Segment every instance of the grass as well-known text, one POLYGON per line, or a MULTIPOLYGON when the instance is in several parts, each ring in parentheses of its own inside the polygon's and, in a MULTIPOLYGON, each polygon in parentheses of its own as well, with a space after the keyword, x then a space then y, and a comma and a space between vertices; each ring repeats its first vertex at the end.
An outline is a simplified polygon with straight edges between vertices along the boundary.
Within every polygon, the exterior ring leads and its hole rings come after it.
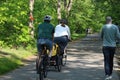
POLYGON ((80 34, 74 33, 70 36, 72 36, 72 40, 75 40, 80 39, 86 36, 86 34, 80 34))
POLYGON ((15 50, 17 49, 4 48, 2 49, 0 49, 0 75, 4 74, 8 72, 21 66, 24 65, 24 61, 23 63, 22 60, 28 58, 28 57, 33 55, 34 53, 35 55, 35 50, 29 51, 22 48, 15 50))

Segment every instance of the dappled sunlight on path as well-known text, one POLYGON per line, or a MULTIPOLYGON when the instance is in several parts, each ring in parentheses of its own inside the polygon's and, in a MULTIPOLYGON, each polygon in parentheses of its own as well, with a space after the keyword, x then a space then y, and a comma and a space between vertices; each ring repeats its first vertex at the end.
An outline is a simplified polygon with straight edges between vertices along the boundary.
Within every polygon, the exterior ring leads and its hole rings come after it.
MULTIPOLYGON (((103 55, 101 49, 101 42, 98 38, 97 40, 98 37, 95 36, 96 39, 93 39, 92 35, 91 37, 87 38, 87 40, 83 39, 84 40, 79 40, 69 43, 67 50, 68 54, 67 58, 67 62, 66 66, 64 66, 63 65, 62 70, 63 71, 59 72, 55 70, 50 70, 48 73, 48 77, 44 80, 104 80, 104 74, 103 59, 103 55), (92 37, 92 39, 88 39, 90 38, 92 37)), ((0 80, 38 80, 38 75, 36 73, 35 68, 35 60, 33 60, 34 62, 32 62, 26 66, 16 70, 1 77, 0 80)), ((113 76, 114 80, 119 80, 115 70, 114 71, 113 76)))

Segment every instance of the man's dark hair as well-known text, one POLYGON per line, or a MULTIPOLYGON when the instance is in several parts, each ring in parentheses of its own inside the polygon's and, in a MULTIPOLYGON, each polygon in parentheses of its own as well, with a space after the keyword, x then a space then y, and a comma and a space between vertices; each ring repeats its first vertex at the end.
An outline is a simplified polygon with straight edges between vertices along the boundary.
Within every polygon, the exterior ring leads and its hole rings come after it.
POLYGON ((109 16, 106 17, 106 22, 108 22, 112 21, 112 18, 109 16))
POLYGON ((68 22, 64 19, 62 19, 61 18, 60 23, 62 23, 66 24, 68 22))

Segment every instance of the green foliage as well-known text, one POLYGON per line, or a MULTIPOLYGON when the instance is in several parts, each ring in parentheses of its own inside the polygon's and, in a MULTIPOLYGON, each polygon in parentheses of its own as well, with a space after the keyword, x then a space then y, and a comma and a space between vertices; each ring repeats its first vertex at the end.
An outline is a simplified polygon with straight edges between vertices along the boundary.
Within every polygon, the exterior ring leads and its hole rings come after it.
POLYGON ((57 21, 57 5, 56 7, 57 1, 55 0, 35 0, 34 13, 33 12, 35 20, 34 24, 35 22, 35 27, 38 27, 38 24, 42 22, 43 22, 44 16, 46 15, 50 15, 52 17, 52 21, 51 24, 52 22, 55 26, 57 24, 56 19, 57 21), (53 5, 53 3, 54 3, 54 4, 53 5))
MULTIPOLYGON (((30 49, 31 47, 35 47, 36 43, 35 43, 36 38, 34 39, 31 38, 29 34, 29 26, 28 28, 29 15, 28 15, 30 10, 29 9, 29 0, 24 0, 26 1, 20 0, 0 0, 0 29, 0 46, 4 46, 6 45, 12 47, 18 47, 22 46, 25 48, 30 49)), ((99 32, 101 28, 105 21, 105 16, 109 15, 113 17, 113 22, 116 23, 120 24, 120 19, 119 21, 120 14, 117 14, 120 12, 119 8, 120 9, 119 5, 120 1, 118 0, 78 0, 73 0, 72 7, 67 18, 68 22, 68 26, 70 27, 72 35, 73 34, 75 33, 80 34, 85 33, 86 29, 88 28, 92 28, 93 32, 99 32)), ((57 0, 35 0, 34 7, 33 15, 34 17, 34 23, 35 31, 37 28, 39 23, 43 22, 43 19, 45 15, 50 15, 52 16, 52 20, 51 22, 55 27, 58 23, 57 16, 57 0)), ((61 13, 62 18, 66 18, 66 14, 67 15, 65 10, 63 0, 62 0, 61 4, 62 8, 61 13)), ((35 34, 36 36, 36 33, 35 34)))
POLYGON ((16 68, 16 66, 17 68, 20 63, 17 59, 16 61, 12 59, 13 60, 3 57, 1 58, 0 59, 0 66, 1 64, 0 69, 0 74, 4 74, 5 73, 16 68))
POLYGON ((113 19, 113 23, 115 23, 115 24, 118 23, 120 25, 120 20, 119 20, 120 14, 119 13, 120 12, 119 8, 120 9, 120 6, 119 3, 120 3, 120 1, 119 0, 93 0, 95 5, 95 8, 97 13, 99 12, 100 13, 99 15, 101 15, 101 17, 99 19, 103 19, 101 20, 103 22, 105 19, 106 16, 112 16, 113 19), (101 14, 102 14, 102 15, 101 14))
POLYGON ((75 40, 83 38, 87 35, 85 34, 81 34, 73 33, 72 36, 72 40, 75 40))
POLYGON ((92 22, 93 24, 93 20, 92 17, 94 12, 93 11, 94 8, 91 2, 92 1, 86 0, 81 0, 83 1, 75 0, 74 1, 71 12, 70 11, 70 15, 68 19, 70 23, 71 29, 73 33, 85 33, 86 28, 91 27, 93 27, 92 22))
POLYGON ((1 29, 0 32, 1 37, 0 35, 0 40, 1 42, 5 42, 6 45, 13 46, 13 45, 15 46, 22 45, 26 43, 26 44, 30 41, 28 29, 28 14, 29 8, 28 8, 29 6, 25 4, 28 4, 29 1, 25 0, 27 1, 17 0, 19 1, 11 0, 7 1, 9 0, 5 1, 7 2, 2 2, 2 4, 0 3, 1 4, 0 7, 0 12, 1 10, 0 15, 1 19, 0 21, 0 25, 1 29))

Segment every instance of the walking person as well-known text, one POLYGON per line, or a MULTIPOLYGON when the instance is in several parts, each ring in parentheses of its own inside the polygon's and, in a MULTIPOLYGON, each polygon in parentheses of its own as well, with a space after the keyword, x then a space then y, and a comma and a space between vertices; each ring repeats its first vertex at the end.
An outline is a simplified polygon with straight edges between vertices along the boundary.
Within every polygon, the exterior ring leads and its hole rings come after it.
POLYGON ((112 78, 113 65, 113 61, 115 52, 116 44, 116 40, 117 38, 120 39, 120 35, 118 27, 116 25, 112 24, 112 19, 109 15, 107 18, 106 16, 106 23, 102 28, 101 33, 101 37, 103 41, 103 49, 102 49, 104 57, 104 61, 105 75, 105 80, 108 80, 112 78))

